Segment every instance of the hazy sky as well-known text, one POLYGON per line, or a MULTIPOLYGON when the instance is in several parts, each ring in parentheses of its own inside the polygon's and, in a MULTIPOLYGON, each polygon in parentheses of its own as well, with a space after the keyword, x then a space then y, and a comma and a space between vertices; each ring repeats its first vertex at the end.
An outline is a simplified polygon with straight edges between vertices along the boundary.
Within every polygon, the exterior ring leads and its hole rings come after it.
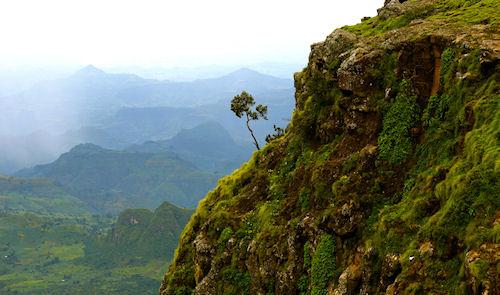
POLYGON ((364 16, 376 15, 376 9, 383 4, 383 0, 350 0, 346 1, 332 0, 246 0, 186 0, 180 1, 156 0, 6 0, 0 2, 0 65, 17 64, 93 64, 99 66, 134 65, 149 66, 189 66, 215 64, 249 63, 266 61, 287 62, 305 62, 309 51, 309 44, 323 40, 335 27, 358 22, 364 16))

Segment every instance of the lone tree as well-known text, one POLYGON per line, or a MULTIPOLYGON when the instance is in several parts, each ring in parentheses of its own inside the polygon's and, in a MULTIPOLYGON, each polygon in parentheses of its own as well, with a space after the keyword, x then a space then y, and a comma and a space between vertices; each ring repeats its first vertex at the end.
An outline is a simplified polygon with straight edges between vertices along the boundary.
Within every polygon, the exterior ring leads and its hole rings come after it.
POLYGON ((260 150, 259 145, 254 133, 249 124, 251 120, 257 120, 260 118, 267 120, 267 106, 260 104, 256 106, 254 111, 253 107, 255 103, 254 97, 245 91, 244 90, 241 94, 234 96, 231 102, 231 111, 233 111, 237 117, 242 118, 244 115, 246 119, 246 125, 253 139, 255 147, 260 150))

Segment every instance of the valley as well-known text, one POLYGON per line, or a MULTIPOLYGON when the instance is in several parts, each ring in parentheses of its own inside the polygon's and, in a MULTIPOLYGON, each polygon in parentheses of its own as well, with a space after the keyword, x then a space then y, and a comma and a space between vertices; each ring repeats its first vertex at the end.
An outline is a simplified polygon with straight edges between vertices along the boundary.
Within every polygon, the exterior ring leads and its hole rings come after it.
MULTIPOLYGON (((201 198, 216 185, 218 179, 237 168, 250 157, 254 150, 251 143, 242 133, 224 102, 241 86, 259 91, 272 102, 283 105, 283 111, 292 106, 284 101, 291 82, 246 70, 241 70, 219 79, 179 83, 146 80, 134 75, 109 74, 89 65, 66 79, 40 83, 24 93, 0 100, 5 108, 15 107, 19 110, 7 112, 22 121, 33 115, 29 109, 37 113, 33 118, 46 121, 29 121, 35 128, 31 134, 2 136, 0 168, 11 175, 0 175, 0 294, 67 294, 68 290, 73 294, 156 294, 163 274, 173 256, 180 234, 201 198), (59 111, 48 107, 71 102, 81 104, 77 109, 93 115, 75 125, 65 120, 72 117, 57 116, 58 123, 46 115, 59 111), (49 96, 55 99, 49 105, 41 106, 34 101, 42 99, 47 103, 49 96), (21 108, 7 101, 23 99, 26 105, 21 108), (54 133, 53 123, 66 128, 54 133), (204 102, 191 100, 203 93, 204 102), (133 96, 141 98, 142 103, 134 103, 133 96)), ((262 122, 258 128, 261 139, 269 130, 269 122, 262 122)), ((270 122, 277 123, 280 111, 278 107, 270 122)))
POLYGON ((275 295, 455 294, 500 295, 500 4, 499 0, 416 0, 271 2, 262 0, 250 1, 85 1, 27 0, 2 2, 0 13, 1 44, 0 51, 0 295, 144 295, 275 295))

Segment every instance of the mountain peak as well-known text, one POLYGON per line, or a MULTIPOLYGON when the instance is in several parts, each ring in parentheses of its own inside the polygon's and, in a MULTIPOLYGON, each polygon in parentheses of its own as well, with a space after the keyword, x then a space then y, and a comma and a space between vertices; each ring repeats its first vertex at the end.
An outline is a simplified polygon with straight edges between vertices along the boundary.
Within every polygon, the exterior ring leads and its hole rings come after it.
POLYGON ((236 75, 239 76, 262 76, 265 75, 257 71, 253 70, 249 68, 243 67, 228 74, 228 76, 236 75))
POLYGON ((232 81, 236 80, 237 81, 245 81, 246 84, 249 81, 257 81, 261 82, 263 81, 267 81, 272 83, 272 85, 276 85, 276 83, 281 83, 286 80, 286 84, 289 84, 289 80, 280 78, 266 74, 260 72, 249 68, 244 67, 229 73, 226 75, 219 78, 219 79, 232 81))
POLYGON ((106 73, 102 70, 90 64, 89 64, 76 72, 75 75, 83 75, 87 76, 92 75, 101 75, 106 73))
POLYGON ((97 145, 90 143, 83 143, 75 146, 68 152, 71 154, 90 154, 94 153, 101 152, 104 150, 103 148, 97 145))

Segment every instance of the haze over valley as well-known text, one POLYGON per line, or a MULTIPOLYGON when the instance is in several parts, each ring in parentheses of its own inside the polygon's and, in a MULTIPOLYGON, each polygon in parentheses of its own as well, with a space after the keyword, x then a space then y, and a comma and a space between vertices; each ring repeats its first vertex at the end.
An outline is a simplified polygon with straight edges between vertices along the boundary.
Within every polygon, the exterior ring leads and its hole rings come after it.
POLYGON ((4 173, 13 173, 20 169, 53 161, 62 153, 80 143, 93 143, 106 148, 121 149, 133 144, 139 144, 151 140, 165 140, 174 136, 183 129, 188 129, 207 122, 217 122, 223 126, 235 140, 242 144, 249 139, 244 133, 246 129, 231 112, 228 107, 230 99, 242 89, 250 91, 263 102, 270 106, 269 121, 257 122, 255 128, 260 140, 272 131, 272 125, 285 126, 293 107, 293 83, 291 79, 276 78, 245 68, 240 69, 217 78, 203 79, 186 82, 175 82, 163 80, 145 79, 133 74, 109 74, 89 64, 66 78, 40 82, 26 90, 0 98, 0 105, 5 114, 0 118, 0 139, 4 143, 0 148, 0 171, 4 173))
POLYGON ((0 295, 143 295, 338 294, 500 294, 499 262, 500 258, 500 97, 499 80, 500 1, 491 0, 267 1, 55 0, 15 0, 0 3, 0 273, 0 295))
POLYGON ((0 247, 4 259, 0 261, 0 292, 43 292, 49 288, 56 292, 64 292, 62 286, 71 284, 76 291, 91 288, 92 292, 137 292, 145 287, 152 295, 177 243, 177 237, 201 198, 216 185, 218 179, 236 169, 251 156, 254 150, 243 121, 232 114, 229 108, 230 100, 243 89, 250 91, 270 108, 268 119, 252 125, 259 141, 264 142, 266 135, 273 132, 273 125, 286 127, 293 105, 293 80, 266 75, 244 67, 214 78, 177 81, 146 79, 134 74, 110 74, 89 64, 69 75, 36 83, 0 98, 3 115, 0 119, 0 218, 5 226, 0 235, 5 242, 0 247), (101 273, 117 272, 103 281, 101 273), (15 233, 30 238, 19 240, 14 237, 15 233), (14 272, 21 275, 11 277, 14 272))

